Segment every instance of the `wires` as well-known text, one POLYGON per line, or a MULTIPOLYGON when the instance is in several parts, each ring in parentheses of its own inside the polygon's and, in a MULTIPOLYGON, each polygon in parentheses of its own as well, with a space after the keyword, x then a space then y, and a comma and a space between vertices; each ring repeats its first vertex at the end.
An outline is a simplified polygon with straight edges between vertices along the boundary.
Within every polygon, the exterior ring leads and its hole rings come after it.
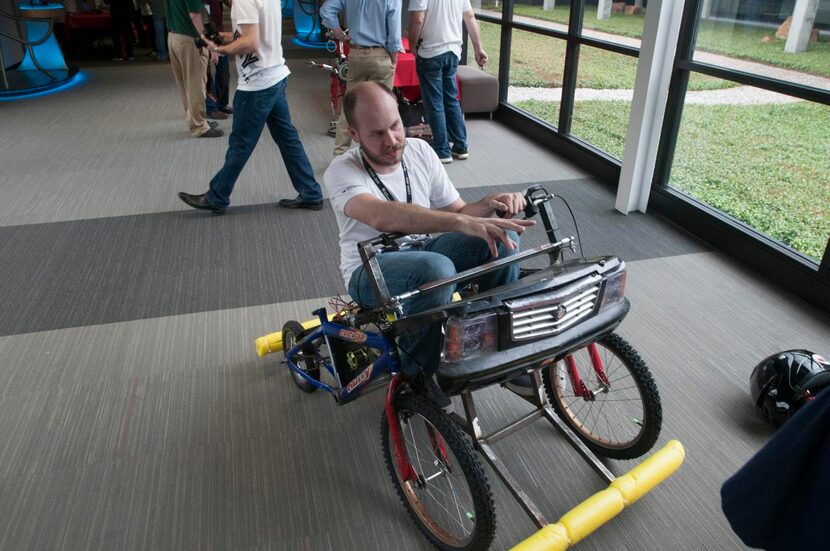
POLYGON ((577 236, 577 241, 579 245, 580 253, 581 258, 585 258, 582 242, 576 219, 572 210, 565 198, 560 195, 554 196, 559 199, 564 203, 568 210, 574 223, 575 229, 577 236))

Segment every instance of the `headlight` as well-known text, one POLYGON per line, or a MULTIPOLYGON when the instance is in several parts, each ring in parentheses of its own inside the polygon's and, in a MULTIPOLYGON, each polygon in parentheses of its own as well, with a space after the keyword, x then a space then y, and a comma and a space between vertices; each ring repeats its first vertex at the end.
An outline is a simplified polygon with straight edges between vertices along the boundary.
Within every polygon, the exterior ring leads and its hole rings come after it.
POLYGON ((483 315, 472 317, 453 317, 448 319, 445 326, 445 335, 443 353, 444 361, 452 363, 468 359, 483 354, 497 350, 497 331, 496 314, 491 312, 483 315))
POLYGON ((623 300, 624 296, 626 280, 626 270, 622 269, 610 275, 606 280, 600 305, 600 309, 617 303, 623 300))

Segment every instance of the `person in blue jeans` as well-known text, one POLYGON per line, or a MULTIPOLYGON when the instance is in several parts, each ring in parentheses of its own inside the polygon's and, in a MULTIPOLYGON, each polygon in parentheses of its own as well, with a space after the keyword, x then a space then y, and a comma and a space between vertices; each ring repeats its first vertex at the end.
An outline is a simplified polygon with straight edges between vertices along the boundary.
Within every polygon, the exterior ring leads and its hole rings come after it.
MULTIPOLYGON (((518 251, 518 235, 534 221, 513 219, 526 206, 522 193, 492 193, 473 203, 462 200, 435 153, 424 140, 406 138, 394 93, 380 82, 366 81, 354 85, 345 95, 343 107, 352 140, 360 145, 333 160, 324 177, 340 232, 341 272, 351 298, 367 308, 377 306, 377 300, 359 256, 357 244, 385 232, 412 234, 435 233, 422 243, 398 252, 384 253, 377 258, 389 292, 393 295, 409 291, 421 284, 448 276, 518 251), (496 211, 503 211, 504 218, 493 217, 496 211)), ((448 399, 437 386, 432 376, 439 364, 442 328, 433 323, 419 332, 400 335, 398 342, 402 371, 413 385, 417 386, 440 405, 447 405, 448 399)), ((412 315, 450 302, 454 287, 448 286, 438 291, 418 296, 404 304, 404 315, 412 315)), ((518 279, 518 265, 514 264, 484 275, 477 283, 483 291, 518 279)))
POLYGON ((229 206, 231 193, 240 174, 255 147, 265 125, 278 146, 292 183, 298 194, 297 198, 280 200, 278 204, 286 208, 322 209, 322 191, 314 176, 311 166, 298 133, 292 122, 286 96, 286 88, 289 71, 282 56, 281 37, 281 6, 279 2, 264 2, 260 0, 234 0, 231 11, 234 33, 222 33, 224 45, 218 45, 202 36, 212 53, 236 56, 239 79, 233 102, 234 118, 224 165, 210 182, 210 190, 203 194, 196 195, 180 192, 178 197, 189 206, 222 214, 229 206))
POLYGON ((426 118, 432 132, 432 146, 442 163, 449 163, 456 159, 467 159, 469 155, 465 123, 458 98, 456 75, 462 47, 462 19, 466 27, 472 43, 477 64, 483 68, 488 58, 481 44, 480 31, 469 0, 411 0, 409 7, 409 44, 416 58, 416 71, 419 80, 426 118))

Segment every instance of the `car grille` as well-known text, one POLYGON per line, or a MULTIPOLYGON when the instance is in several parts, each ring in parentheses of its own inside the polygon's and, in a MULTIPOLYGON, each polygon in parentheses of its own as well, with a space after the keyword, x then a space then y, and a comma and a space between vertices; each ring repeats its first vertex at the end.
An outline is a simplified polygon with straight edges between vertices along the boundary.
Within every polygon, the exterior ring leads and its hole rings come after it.
POLYGON ((594 275, 556 291, 529 296, 510 301, 504 301, 510 312, 510 324, 511 340, 516 341, 557 334, 593 313, 600 293, 602 277, 594 275))

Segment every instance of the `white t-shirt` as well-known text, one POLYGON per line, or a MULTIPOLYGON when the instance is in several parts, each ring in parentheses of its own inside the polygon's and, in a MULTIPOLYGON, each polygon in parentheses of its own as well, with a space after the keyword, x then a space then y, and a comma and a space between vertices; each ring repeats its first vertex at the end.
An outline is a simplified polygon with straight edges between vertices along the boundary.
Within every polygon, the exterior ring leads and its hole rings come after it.
POLYGON ((234 0, 231 9, 231 17, 235 38, 240 35, 239 24, 258 24, 260 42, 258 50, 253 53, 236 57, 238 80, 237 90, 254 91, 270 88, 288 76, 290 72, 285 63, 281 44, 282 24, 281 2, 277 0, 234 0))
MULTIPOLYGON (((462 45, 462 34, 463 14, 472 9, 470 0, 411 0, 409 4, 409 11, 426 11, 425 18, 420 36, 422 40, 417 55, 423 58, 431 58, 452 51, 460 60, 462 45)), ((414 45, 410 47, 414 50, 414 45)))
MULTIPOLYGON (((364 168, 359 148, 354 148, 332 161, 324 176, 324 180, 338 224, 340 234, 339 241, 341 252, 341 271, 347 289, 353 271, 362 264, 356 244, 375 237, 382 232, 345 215, 344 210, 349 200, 357 195, 366 193, 383 200, 387 200, 364 168)), ((446 207, 459 198, 459 193, 451 182, 443 166, 432 148, 423 140, 408 138, 403 157, 409 177, 413 204, 434 209, 446 207)), ((378 174, 379 178, 390 193, 400 202, 406 202, 406 186, 401 166, 392 174, 378 174)))

